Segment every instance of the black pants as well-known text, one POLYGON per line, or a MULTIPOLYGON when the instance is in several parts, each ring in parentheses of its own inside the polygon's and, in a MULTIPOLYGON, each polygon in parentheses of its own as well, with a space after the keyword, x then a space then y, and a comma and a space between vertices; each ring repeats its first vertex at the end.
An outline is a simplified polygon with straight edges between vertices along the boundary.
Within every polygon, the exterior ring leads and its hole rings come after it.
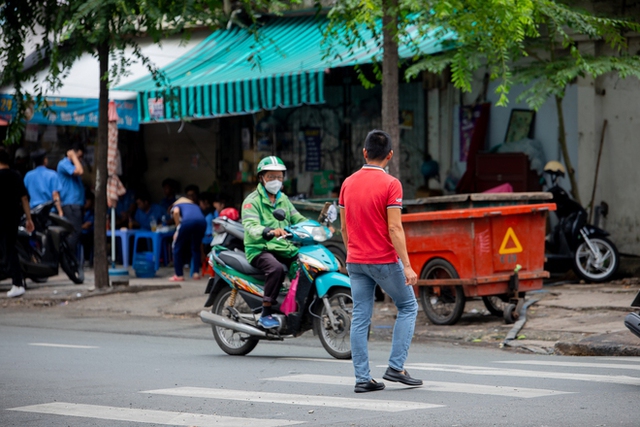
POLYGON ((68 245, 71 251, 74 255, 78 256, 77 246, 80 235, 82 230, 83 216, 83 211, 82 213, 83 206, 79 205, 65 205, 62 206, 64 217, 72 223, 74 227, 74 232, 70 234, 67 238, 68 245))
POLYGON ((276 303, 280 288, 288 272, 288 268, 297 258, 286 258, 270 252, 262 252, 251 261, 251 265, 265 273, 266 277, 264 287, 264 291, 263 302, 274 304, 276 303), (287 269, 284 268, 283 264, 287 265, 287 269))
POLYGON ((24 286, 23 278, 20 265, 17 251, 15 247, 17 238, 18 228, 19 223, 4 223, 0 229, 0 264, 4 270, 6 268, 9 275, 12 279, 12 284, 20 287, 24 286))

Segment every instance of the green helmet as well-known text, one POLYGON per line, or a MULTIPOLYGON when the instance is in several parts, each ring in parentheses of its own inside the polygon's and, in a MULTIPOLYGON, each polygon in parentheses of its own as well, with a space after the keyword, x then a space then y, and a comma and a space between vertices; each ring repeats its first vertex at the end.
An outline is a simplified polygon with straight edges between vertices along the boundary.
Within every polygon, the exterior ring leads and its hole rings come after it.
POLYGON ((257 174, 266 171, 286 171, 286 167, 283 161, 279 157, 273 156, 269 156, 264 158, 258 163, 257 168, 257 174))

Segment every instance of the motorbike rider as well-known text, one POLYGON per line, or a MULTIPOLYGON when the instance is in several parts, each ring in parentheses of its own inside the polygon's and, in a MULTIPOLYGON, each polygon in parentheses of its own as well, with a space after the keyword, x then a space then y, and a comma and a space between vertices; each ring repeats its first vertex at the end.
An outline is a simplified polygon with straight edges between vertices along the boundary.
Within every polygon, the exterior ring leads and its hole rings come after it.
POLYGON ((248 195, 242 205, 242 223, 245 231, 244 240, 246 258, 251 265, 265 273, 265 279, 262 312, 258 322, 264 329, 271 329, 279 326, 279 322, 272 315, 272 305, 276 303, 280 288, 287 273, 282 264, 290 266, 297 256, 298 248, 288 240, 284 238, 288 233, 283 228, 308 220, 296 210, 286 195, 281 191, 286 169, 284 162, 276 156, 270 156, 262 159, 257 166, 257 178, 259 183, 255 191, 248 195), (276 209, 282 209, 286 214, 285 220, 279 221, 272 215, 276 209))

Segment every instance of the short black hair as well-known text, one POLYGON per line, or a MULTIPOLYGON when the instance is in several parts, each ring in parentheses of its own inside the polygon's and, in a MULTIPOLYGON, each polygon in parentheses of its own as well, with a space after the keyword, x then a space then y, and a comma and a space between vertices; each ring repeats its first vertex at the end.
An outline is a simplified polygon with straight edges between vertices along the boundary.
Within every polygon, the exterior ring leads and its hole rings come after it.
POLYGON ((0 163, 6 165, 10 165, 11 159, 11 157, 8 151, 4 147, 0 147, 0 163))
POLYGON ((206 191, 199 194, 200 201, 201 200, 207 201, 210 204, 214 204, 212 203, 216 200, 216 196, 211 192, 206 191))
POLYGON ((161 187, 167 186, 171 187, 175 192, 179 191, 179 182, 176 180, 172 178, 165 178, 162 182, 161 187))
POLYGON ((31 157, 36 167, 39 166, 43 165, 47 154, 46 150, 42 149, 39 149, 31 153, 31 157))
POLYGON ((145 201, 150 202, 151 200, 151 198, 149 192, 144 190, 139 190, 141 191, 136 191, 136 195, 135 200, 140 200, 144 202, 145 201))
POLYGON ((365 140, 364 147, 367 152, 368 159, 376 161, 383 160, 390 152, 392 148, 391 138, 387 133, 381 130, 371 130, 368 134, 365 140))
POLYGON ((73 150, 77 152, 78 151, 82 151, 84 154, 86 151, 84 145, 81 143, 74 143, 72 147, 73 150))
POLYGON ((195 184, 190 184, 186 186, 184 190, 185 194, 189 192, 190 191, 194 191, 198 196, 200 193, 199 187, 195 184))
POLYGON ((215 195, 215 201, 224 203, 226 204, 231 198, 227 193, 221 192, 215 195))

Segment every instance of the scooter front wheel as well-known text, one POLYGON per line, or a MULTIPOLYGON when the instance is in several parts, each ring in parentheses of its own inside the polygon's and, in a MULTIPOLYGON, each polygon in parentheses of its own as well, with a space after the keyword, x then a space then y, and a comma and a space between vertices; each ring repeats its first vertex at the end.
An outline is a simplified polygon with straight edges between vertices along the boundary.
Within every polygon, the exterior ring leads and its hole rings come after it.
MULTIPOLYGON (((226 353, 230 355, 245 355, 251 352, 256 346, 259 340, 251 337, 250 335, 213 325, 212 329, 215 340, 221 349, 226 353)), ((234 320, 228 307, 232 294, 232 288, 223 288, 215 298, 212 309, 212 313, 234 320)), ((249 307, 239 295, 236 295, 233 307, 240 315, 252 313, 249 307)))
POLYGON ((325 350, 332 356, 337 359, 350 359, 351 355, 350 332, 353 309, 353 301, 350 289, 341 287, 333 289, 329 293, 328 300, 331 311, 336 321, 335 326, 333 323, 326 306, 322 302, 322 306, 319 312, 319 317, 314 317, 313 323, 315 332, 318 336, 325 350))
POLYGON ((575 251, 574 258, 574 271, 578 276, 586 281, 597 283, 605 282, 611 279, 618 269, 619 261, 619 255, 614 243, 603 237, 590 237, 591 248, 586 242, 582 242, 575 251))

